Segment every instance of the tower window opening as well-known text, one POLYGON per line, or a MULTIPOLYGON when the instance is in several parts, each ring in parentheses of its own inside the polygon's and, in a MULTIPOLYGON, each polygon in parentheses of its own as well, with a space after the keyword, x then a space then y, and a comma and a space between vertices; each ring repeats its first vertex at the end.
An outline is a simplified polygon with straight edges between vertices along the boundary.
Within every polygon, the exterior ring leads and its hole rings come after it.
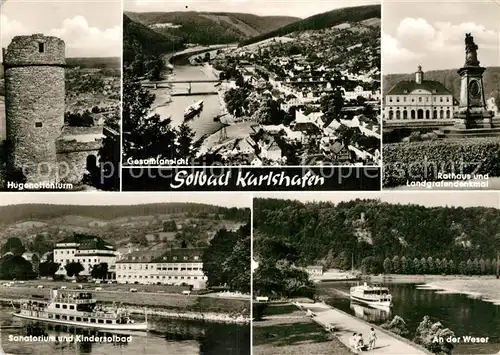
POLYGON ((42 122, 35 122, 35 127, 42 127, 42 125, 43 127, 42 122))
POLYGON ((44 46, 44 43, 39 43, 38 45, 39 49, 39 53, 44 53, 44 48, 45 50, 44 46))

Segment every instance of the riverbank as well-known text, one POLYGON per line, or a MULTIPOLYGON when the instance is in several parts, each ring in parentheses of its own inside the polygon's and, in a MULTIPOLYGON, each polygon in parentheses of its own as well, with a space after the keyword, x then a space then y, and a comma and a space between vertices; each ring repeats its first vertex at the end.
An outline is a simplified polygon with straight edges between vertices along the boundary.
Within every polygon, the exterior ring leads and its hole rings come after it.
MULTIPOLYGON (((228 299, 190 295, 189 296, 183 295, 139 292, 135 293, 115 291, 93 291, 93 296, 99 303, 104 305, 121 304, 131 309, 138 310, 136 313, 144 314, 144 308, 159 316, 182 319, 193 319, 210 322, 237 323, 248 323, 250 315, 250 300, 234 299, 228 299)), ((16 287, 8 288, 1 287, 0 290, 0 304, 9 305, 13 302, 18 305, 21 299, 28 299, 34 296, 40 296, 49 298, 49 290, 45 289, 37 289, 16 287)))
POLYGON ((477 275, 473 276, 461 275, 432 275, 428 274, 420 275, 389 274, 381 274, 379 275, 363 275, 361 279, 371 282, 384 282, 407 283, 422 283, 435 282, 449 280, 495 280, 497 276, 491 275, 477 275))
POLYGON ((496 305, 500 305, 500 279, 496 279, 496 276, 490 275, 473 276, 461 275, 410 275, 389 274, 385 275, 362 277, 371 283, 395 283, 402 284, 406 283, 413 284, 422 284, 417 287, 423 289, 434 290, 438 293, 460 294, 464 294, 477 299, 492 303, 496 305))
POLYGON ((427 355, 433 354, 424 348, 408 340, 381 328, 375 325, 371 324, 338 309, 332 307, 324 303, 294 303, 300 310, 313 312, 314 316, 311 319, 326 329, 332 328, 336 338, 348 348, 350 345, 350 340, 354 332, 363 334, 363 337, 366 341, 372 327, 376 330, 377 338, 375 347, 368 353, 376 355, 427 355))
POLYGON ((327 332, 319 325, 309 318, 305 316, 304 312, 298 309, 290 303, 284 304, 269 305, 265 311, 263 320, 252 322, 253 336, 253 355, 345 355, 353 353, 333 335, 327 332))
POLYGON ((225 136, 223 140, 221 140, 221 135, 220 130, 209 136, 203 141, 203 144, 200 150, 200 154, 206 153, 210 151, 217 151, 225 147, 230 147, 230 145, 235 143, 237 139, 245 139, 250 136, 250 134, 254 132, 252 127, 256 122, 244 122, 233 124, 228 126, 221 129, 225 129, 225 136))
POLYGON ((500 280, 496 279, 474 279, 443 280, 431 282, 418 286, 417 288, 422 289, 433 290, 441 294, 463 294, 475 299, 480 299, 486 302, 492 303, 500 307, 500 280))
MULTIPOLYGON (((148 317, 151 315, 161 318, 175 319, 186 320, 191 320, 203 322, 219 323, 234 324, 249 324, 251 319, 240 314, 226 314, 210 312, 201 313, 191 312, 178 312, 166 311, 161 309, 155 308, 146 308, 148 317)), ((130 313, 139 315, 144 316, 145 310, 142 308, 134 308, 128 307, 127 309, 130 313)))
MULTIPOLYGON (((148 306, 142 308, 130 307, 126 307, 131 314, 138 315, 140 319, 145 319, 145 314, 146 312, 149 319, 156 317, 168 319, 191 320, 201 322, 232 324, 250 324, 250 318, 237 313, 233 314, 218 313, 212 312, 193 312, 187 311, 183 312, 179 311, 175 312, 166 310, 161 308, 155 308, 148 306)), ((15 299, 8 299, 0 298, 0 305, 7 307, 14 305, 16 307, 20 306, 23 300, 15 299)))

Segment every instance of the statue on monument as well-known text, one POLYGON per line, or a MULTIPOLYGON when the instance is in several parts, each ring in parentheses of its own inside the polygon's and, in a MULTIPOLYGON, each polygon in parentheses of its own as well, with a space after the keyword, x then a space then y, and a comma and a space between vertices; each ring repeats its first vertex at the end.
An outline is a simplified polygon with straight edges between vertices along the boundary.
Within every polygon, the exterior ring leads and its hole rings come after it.
POLYGON ((478 46, 474 43, 474 39, 471 33, 466 33, 465 36, 465 41, 466 57, 465 66, 479 66, 480 63, 477 58, 477 52, 478 46))

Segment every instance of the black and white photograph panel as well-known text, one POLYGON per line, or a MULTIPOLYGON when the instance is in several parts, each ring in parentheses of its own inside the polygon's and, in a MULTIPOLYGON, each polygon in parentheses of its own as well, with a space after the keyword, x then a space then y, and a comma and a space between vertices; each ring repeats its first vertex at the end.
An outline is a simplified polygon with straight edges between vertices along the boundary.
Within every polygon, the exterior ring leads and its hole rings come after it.
POLYGON ((65 0, 47 1, 22 1, 10 0, 1 5, 1 21, 2 69, 0 73, 0 188, 11 191, 32 190, 57 191, 108 190, 119 190, 121 73, 122 31, 121 2, 89 2, 65 0))
POLYGON ((382 41, 383 73, 383 159, 384 171, 383 186, 387 188, 410 189, 500 189, 500 21, 500 4, 496 1, 464 1, 442 2, 414 2, 404 1, 398 2, 390 1, 384 4, 383 12, 384 20, 382 41))
POLYGON ((250 234, 251 196, 238 194, 156 194, 102 193, 93 195, 68 193, 20 193, 5 193, 0 202, 0 240, 1 248, 0 269, 0 349, 2 354, 19 355, 75 354, 144 355, 180 354, 185 355, 250 355, 250 334, 251 238, 250 234))
POLYGON ((254 355, 390 354, 394 355, 445 354, 498 354, 500 350, 500 293, 500 198, 499 194, 480 191, 437 191, 430 194, 385 191, 368 193, 256 193, 253 202, 253 304, 252 339, 254 355))
POLYGON ((262 0, 230 1, 209 0, 182 2, 155 2, 124 0, 123 69, 124 73, 123 126, 123 166, 291 166, 380 166, 381 137, 380 118, 380 42, 381 10, 380 1, 367 0, 335 1, 266 1, 262 0))

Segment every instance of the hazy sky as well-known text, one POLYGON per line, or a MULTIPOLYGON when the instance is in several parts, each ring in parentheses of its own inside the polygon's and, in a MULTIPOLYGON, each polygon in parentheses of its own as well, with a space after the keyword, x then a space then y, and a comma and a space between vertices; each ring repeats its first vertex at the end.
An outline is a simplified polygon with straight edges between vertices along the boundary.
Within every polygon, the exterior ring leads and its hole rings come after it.
POLYGON ((313 193, 261 193, 255 194, 255 197, 287 199, 298 200, 303 202, 322 201, 329 201, 335 203, 352 200, 357 198, 364 199, 379 199, 384 202, 398 204, 416 204, 426 206, 461 206, 466 207, 479 206, 500 208, 500 194, 489 192, 466 192, 430 191, 426 193, 418 192, 368 192, 364 193, 356 192, 347 192, 341 193, 335 192, 327 193, 323 192, 313 193))
POLYGON ((500 66, 500 0, 485 0, 423 1, 417 2, 405 0, 385 1, 383 8, 383 35, 382 39, 383 69, 385 73, 408 73, 416 71, 417 65, 422 65, 424 71, 431 70, 460 68, 465 64, 465 49, 464 40, 466 32, 470 32, 478 46, 478 58, 482 66, 500 66))
POLYGON ((29 1, 9 0, 1 6, 0 31, 0 41, 3 47, 7 47, 13 37, 17 35, 28 35, 38 33, 60 37, 66 42, 66 57, 121 57, 121 29, 122 17, 121 12, 122 6, 120 0, 104 1, 89 0, 85 2, 70 0, 43 1, 33 0, 29 1))
POLYGON ((345 1, 333 0, 311 0, 307 1, 303 0, 276 0, 272 1, 266 0, 174 0, 170 1, 150 0, 124 0, 124 11, 141 12, 157 11, 162 12, 185 11, 212 12, 230 12, 249 13, 264 16, 290 16, 304 18, 320 13, 326 12, 337 8, 357 6, 371 4, 380 4, 380 1, 362 0, 349 0, 345 1))
POLYGON ((125 205, 155 203, 182 202, 199 203, 210 204, 227 207, 251 207, 251 195, 247 194, 219 192, 209 193, 168 193, 148 192, 134 193, 122 192, 118 193, 114 192, 109 193, 101 192, 91 193, 93 192, 81 193, 68 192, 46 193, 48 192, 30 193, 9 192, 0 194, 0 205, 22 204, 33 203, 64 204, 79 205, 125 205))

